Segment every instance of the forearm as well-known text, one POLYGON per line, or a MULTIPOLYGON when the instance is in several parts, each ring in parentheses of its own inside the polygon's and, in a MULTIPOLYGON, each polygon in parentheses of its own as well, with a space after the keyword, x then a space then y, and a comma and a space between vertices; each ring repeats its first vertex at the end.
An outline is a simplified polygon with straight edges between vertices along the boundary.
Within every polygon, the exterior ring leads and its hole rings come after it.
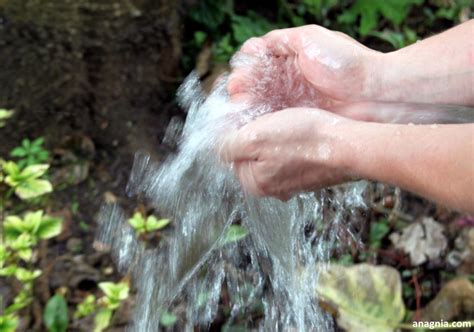
POLYGON ((357 122, 355 128, 347 130, 343 141, 345 153, 348 157, 347 166, 354 175, 395 185, 450 207, 469 212, 474 212, 474 125, 422 125, 418 126, 379 124, 357 122))
POLYGON ((443 33, 424 40, 394 52, 385 54, 379 53, 369 60, 366 97, 373 100, 396 102, 411 102, 474 105, 474 20, 470 20, 443 33))

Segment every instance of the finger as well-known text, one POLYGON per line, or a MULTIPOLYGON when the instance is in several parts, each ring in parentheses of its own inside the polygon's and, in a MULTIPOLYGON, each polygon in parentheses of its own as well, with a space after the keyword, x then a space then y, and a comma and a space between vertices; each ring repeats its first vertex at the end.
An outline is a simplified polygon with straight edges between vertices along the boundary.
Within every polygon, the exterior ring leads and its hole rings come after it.
POLYGON ((258 155, 258 151, 254 142, 256 140, 251 137, 255 134, 249 133, 244 129, 226 135, 222 141, 219 151, 219 156, 221 160, 225 163, 235 163, 245 161, 257 160, 258 155))
POLYGON ((299 39, 297 36, 295 29, 302 29, 300 28, 290 28, 286 29, 280 29, 271 31, 262 37, 268 46, 267 47, 272 54, 276 56, 284 56, 293 55, 297 53, 299 39))
POLYGON ((246 162, 236 163, 236 171, 244 193, 249 194, 255 196, 263 196, 264 194, 258 185, 258 182, 256 178, 255 169, 255 162, 251 161, 244 161, 246 162))
POLYGON ((253 37, 249 39, 241 46, 239 52, 243 53, 252 54, 258 53, 266 50, 267 46, 268 46, 266 41, 260 37, 253 37))
POLYGON ((230 95, 230 99, 233 103, 246 104, 250 103, 251 99, 252 99, 250 95, 250 94, 244 92, 242 93, 237 93, 230 95))
POLYGON ((229 95, 237 94, 238 93, 245 90, 246 81, 244 73, 241 71, 235 70, 229 77, 227 88, 229 95))

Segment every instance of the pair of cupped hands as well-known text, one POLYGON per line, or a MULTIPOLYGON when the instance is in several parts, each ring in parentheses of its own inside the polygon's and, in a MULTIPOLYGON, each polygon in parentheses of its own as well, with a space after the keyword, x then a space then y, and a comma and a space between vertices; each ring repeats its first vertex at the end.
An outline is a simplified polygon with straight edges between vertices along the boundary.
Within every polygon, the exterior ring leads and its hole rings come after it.
POLYGON ((220 148, 220 158, 232 167, 246 193, 257 196, 270 196, 287 201, 294 193, 314 190, 348 181, 358 176, 351 171, 351 142, 345 139, 345 133, 357 129, 357 123, 365 118, 352 105, 375 98, 372 89, 371 72, 378 53, 366 47, 344 34, 313 25, 273 31, 261 37, 249 39, 242 47, 237 55, 243 63, 234 63, 227 87, 231 100, 251 104, 275 102, 271 113, 258 117, 236 131, 226 135, 220 148), (262 67, 269 65, 261 61, 269 61, 273 64, 271 77, 262 77, 262 67), (256 91, 255 87, 261 85, 265 91, 256 91))

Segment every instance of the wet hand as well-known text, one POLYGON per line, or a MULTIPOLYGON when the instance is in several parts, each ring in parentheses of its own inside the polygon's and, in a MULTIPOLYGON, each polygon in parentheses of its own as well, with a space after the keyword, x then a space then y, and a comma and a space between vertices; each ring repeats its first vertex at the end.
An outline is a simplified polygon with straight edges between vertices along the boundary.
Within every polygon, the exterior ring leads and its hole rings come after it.
POLYGON ((261 37, 248 40, 237 54, 232 63, 233 70, 228 82, 228 90, 232 99, 258 103, 266 102, 272 104, 272 98, 276 98, 272 105, 277 110, 277 108, 309 106, 330 109, 336 104, 347 102, 366 100, 370 92, 366 90, 372 85, 370 81, 374 67, 375 60, 380 53, 367 48, 343 33, 331 31, 317 25, 310 25, 301 27, 273 31, 261 37))
POLYGON ((296 192, 313 190, 351 180, 351 176, 345 166, 344 155, 340 153, 339 145, 343 142, 337 133, 343 132, 347 126, 354 122, 331 113, 317 109, 299 108, 293 108, 265 115, 249 123, 236 132, 230 134, 225 138, 220 151, 221 159, 232 166, 245 192, 258 196, 272 196, 286 201, 296 192))

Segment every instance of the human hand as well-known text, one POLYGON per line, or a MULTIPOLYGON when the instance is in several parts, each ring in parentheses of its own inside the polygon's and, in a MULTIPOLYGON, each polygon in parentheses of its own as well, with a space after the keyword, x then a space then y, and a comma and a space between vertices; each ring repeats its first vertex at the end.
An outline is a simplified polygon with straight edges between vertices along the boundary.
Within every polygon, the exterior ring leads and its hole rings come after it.
POLYGON ((369 93, 368 88, 373 85, 369 81, 372 76, 370 69, 379 53, 367 48, 343 33, 331 31, 317 25, 310 25, 301 27, 273 31, 261 37, 248 40, 237 54, 232 62, 233 70, 229 78, 228 89, 231 99, 257 104, 269 104, 274 111, 289 107, 318 107, 331 110, 335 104, 347 102, 367 100, 369 93))
POLYGON ((353 178, 345 165, 348 154, 344 154, 342 146, 344 146, 342 138, 338 133, 344 132, 354 121, 339 116, 319 109, 293 108, 274 113, 264 115, 249 123, 236 132, 230 134, 225 138, 220 151, 221 159, 227 163, 231 164, 245 192, 259 196, 271 196, 284 200, 290 199, 291 195, 297 192, 316 189, 344 182, 353 178))

